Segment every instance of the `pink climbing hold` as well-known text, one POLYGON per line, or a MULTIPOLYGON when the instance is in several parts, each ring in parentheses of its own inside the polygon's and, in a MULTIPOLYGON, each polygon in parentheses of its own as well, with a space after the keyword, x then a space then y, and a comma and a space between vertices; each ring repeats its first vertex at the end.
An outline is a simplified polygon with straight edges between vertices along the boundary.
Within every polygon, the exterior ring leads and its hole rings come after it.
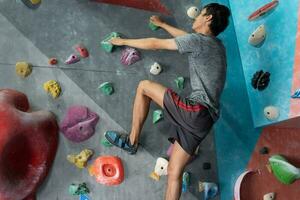
POLYGON ((64 118, 60 125, 60 128, 63 133, 65 137, 71 141, 78 143, 84 141, 88 139, 93 135, 95 131, 95 127, 99 119, 99 116, 94 112, 90 111, 87 107, 78 105, 74 106, 71 106, 67 111, 67 113, 64 118))
POLYGON ((81 57, 85 58, 89 57, 89 53, 87 49, 84 45, 80 44, 79 44, 75 46, 76 51, 79 53, 81 57))
POLYGON ((121 56, 121 60, 120 58, 122 64, 125 65, 130 65, 135 63, 141 59, 140 54, 136 49, 128 47, 126 47, 122 52, 121 56))
POLYGON ((76 63, 80 61, 80 58, 76 55, 75 54, 71 54, 67 59, 65 62, 65 64, 72 64, 76 63))

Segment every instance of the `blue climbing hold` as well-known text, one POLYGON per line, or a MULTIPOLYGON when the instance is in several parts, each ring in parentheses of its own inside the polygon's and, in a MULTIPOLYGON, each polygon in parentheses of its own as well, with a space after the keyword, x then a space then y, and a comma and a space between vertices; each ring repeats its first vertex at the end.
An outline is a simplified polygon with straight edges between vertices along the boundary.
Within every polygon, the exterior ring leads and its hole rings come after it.
POLYGON ((208 200, 214 198, 218 193, 218 188, 217 184, 209 182, 199 182, 199 192, 204 192, 204 200, 208 200))
POLYGON ((82 194, 82 196, 81 194, 79 200, 90 200, 90 198, 86 195, 82 194))
POLYGON ((300 98, 300 89, 299 89, 295 91, 294 95, 292 95, 292 98, 300 98))

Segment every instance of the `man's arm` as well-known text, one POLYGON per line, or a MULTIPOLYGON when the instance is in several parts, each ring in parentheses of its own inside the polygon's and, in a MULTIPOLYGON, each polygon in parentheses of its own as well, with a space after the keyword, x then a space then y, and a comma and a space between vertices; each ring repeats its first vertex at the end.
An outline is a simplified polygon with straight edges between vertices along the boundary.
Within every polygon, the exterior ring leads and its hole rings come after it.
POLYGON ((165 30, 174 37, 182 36, 183 35, 188 34, 188 33, 182 30, 172 26, 162 21, 161 20, 158 16, 152 16, 150 19, 151 23, 153 23, 153 24, 162 28, 165 30))
POLYGON ((136 48, 148 50, 156 50, 160 49, 171 50, 176 50, 178 49, 176 44, 175 39, 164 39, 152 38, 134 39, 129 39, 115 38, 109 41, 114 45, 119 46, 127 45, 125 46, 130 46, 136 48))

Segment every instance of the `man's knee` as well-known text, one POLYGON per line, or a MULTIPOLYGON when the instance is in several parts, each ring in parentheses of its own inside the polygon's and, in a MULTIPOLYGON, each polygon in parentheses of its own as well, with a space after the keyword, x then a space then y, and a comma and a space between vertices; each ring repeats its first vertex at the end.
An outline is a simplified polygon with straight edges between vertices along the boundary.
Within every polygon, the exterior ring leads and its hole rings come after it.
POLYGON ((142 80, 141 82, 140 80, 138 87, 137 88, 137 92, 140 93, 145 94, 145 92, 148 86, 149 87, 151 85, 152 81, 148 80, 142 80))

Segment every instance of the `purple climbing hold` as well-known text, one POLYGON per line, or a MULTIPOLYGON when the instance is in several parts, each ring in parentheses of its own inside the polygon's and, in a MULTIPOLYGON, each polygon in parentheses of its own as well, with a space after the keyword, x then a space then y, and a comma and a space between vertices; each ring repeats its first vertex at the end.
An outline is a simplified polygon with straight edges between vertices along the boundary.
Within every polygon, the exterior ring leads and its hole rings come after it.
POLYGON ((93 135, 95 131, 95 127, 99 119, 99 116, 94 112, 90 111, 87 107, 78 105, 76 105, 68 108, 67 113, 64 117, 64 118, 60 125, 60 129, 63 133, 66 138, 74 142, 81 142, 88 139, 89 138, 93 135))
POLYGON ((134 48, 126 47, 122 52, 121 56, 121 60, 120 58, 122 64, 125 65, 129 65, 133 64, 141 59, 140 53, 135 49, 134 48))
POLYGON ((71 54, 67 59, 65 62, 65 64, 72 64, 76 63, 80 61, 80 58, 75 54, 71 54))

